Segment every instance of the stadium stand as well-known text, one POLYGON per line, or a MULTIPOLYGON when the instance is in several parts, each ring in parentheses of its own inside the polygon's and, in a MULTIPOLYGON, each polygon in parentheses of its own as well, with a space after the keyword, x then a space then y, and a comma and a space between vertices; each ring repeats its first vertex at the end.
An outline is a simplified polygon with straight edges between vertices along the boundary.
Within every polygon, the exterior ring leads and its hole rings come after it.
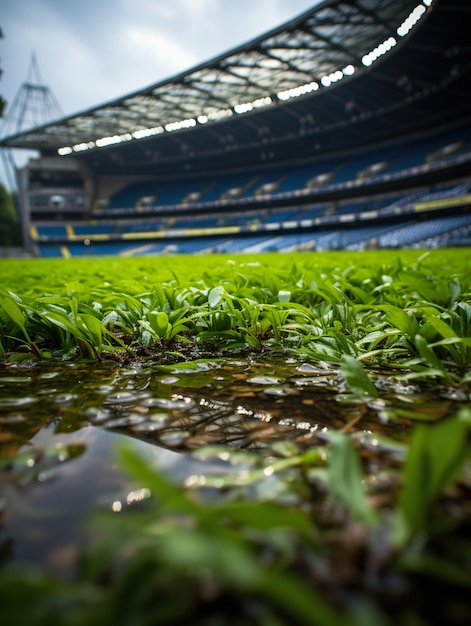
POLYGON ((18 173, 26 248, 41 256, 192 254, 397 247, 469 246, 471 226, 471 112, 466 87, 471 77, 471 50, 468 45, 471 17, 467 0, 324 0, 302 15, 244 45, 176 77, 82 113, 0 140, 2 148, 35 148, 41 154, 18 173), (256 69, 248 79, 239 73, 243 64, 256 69))

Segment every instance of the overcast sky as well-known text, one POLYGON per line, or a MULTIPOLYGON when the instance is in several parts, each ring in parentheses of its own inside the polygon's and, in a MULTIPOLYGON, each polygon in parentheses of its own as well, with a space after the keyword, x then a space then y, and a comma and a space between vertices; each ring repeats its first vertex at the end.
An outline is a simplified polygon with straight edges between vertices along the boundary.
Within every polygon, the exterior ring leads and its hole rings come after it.
POLYGON ((167 78, 239 45, 298 15, 316 4, 319 0, 1 0, 0 23, 4 38, 0 42, 0 66, 3 70, 0 86, 0 93, 10 106, 22 83, 32 76, 28 74, 32 52, 37 57, 42 83, 50 87, 65 114, 72 114, 108 101, 167 78))

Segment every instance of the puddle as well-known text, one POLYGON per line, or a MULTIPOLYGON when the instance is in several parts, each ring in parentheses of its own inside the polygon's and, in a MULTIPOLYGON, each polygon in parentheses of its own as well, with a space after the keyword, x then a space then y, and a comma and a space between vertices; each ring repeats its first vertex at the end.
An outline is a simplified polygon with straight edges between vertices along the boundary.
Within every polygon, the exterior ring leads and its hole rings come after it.
POLYGON ((44 364, 0 365, 0 560, 35 563, 67 576, 87 538, 85 520, 90 512, 100 506, 116 511, 145 496, 119 469, 114 449, 119 441, 139 448, 151 463, 188 487, 228 486, 223 476, 238 473, 232 484, 242 484, 253 468, 259 468, 265 480, 251 488, 283 491, 270 470, 270 460, 328 443, 331 430, 351 432, 356 445, 369 458, 381 454, 393 463, 401 457, 412 419, 435 420, 453 411, 457 402, 469 401, 469 397, 453 396, 446 390, 423 390, 379 376, 375 382, 381 397, 366 405, 348 396, 343 380, 337 373, 291 359, 274 362, 227 359, 164 366, 144 361, 127 368, 110 364, 44 364))

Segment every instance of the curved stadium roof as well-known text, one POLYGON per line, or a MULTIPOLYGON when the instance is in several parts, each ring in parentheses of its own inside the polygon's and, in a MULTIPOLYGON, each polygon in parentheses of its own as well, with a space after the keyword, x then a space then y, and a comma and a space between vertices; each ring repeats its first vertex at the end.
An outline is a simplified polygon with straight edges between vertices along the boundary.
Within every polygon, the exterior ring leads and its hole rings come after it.
POLYGON ((271 163, 353 149, 368 143, 386 141, 409 132, 420 132, 448 121, 469 118, 471 111, 467 95, 471 61, 470 39, 471 9, 469 0, 325 0, 305 13, 250 42, 176 76, 92 109, 0 140, 2 146, 33 149, 77 157, 103 173, 175 174, 202 171, 215 165, 234 168, 267 161, 271 163))

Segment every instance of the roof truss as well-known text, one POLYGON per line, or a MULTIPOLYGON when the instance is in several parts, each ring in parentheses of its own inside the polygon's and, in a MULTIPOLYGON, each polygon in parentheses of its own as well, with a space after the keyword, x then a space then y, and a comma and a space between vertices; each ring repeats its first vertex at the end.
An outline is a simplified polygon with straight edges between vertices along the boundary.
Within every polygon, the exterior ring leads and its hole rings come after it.
POLYGON ((325 0, 307 12, 245 45, 169 79, 101 106, 1 140, 1 145, 53 151, 67 144, 77 151, 101 146, 95 143, 98 139, 120 136, 127 140, 146 136, 145 132, 162 133, 227 118, 235 113, 239 104, 258 102, 257 107, 279 103, 276 95, 314 81, 319 82, 325 76, 352 65, 361 71, 361 57, 376 46, 392 33, 415 5, 418 0, 325 0))

